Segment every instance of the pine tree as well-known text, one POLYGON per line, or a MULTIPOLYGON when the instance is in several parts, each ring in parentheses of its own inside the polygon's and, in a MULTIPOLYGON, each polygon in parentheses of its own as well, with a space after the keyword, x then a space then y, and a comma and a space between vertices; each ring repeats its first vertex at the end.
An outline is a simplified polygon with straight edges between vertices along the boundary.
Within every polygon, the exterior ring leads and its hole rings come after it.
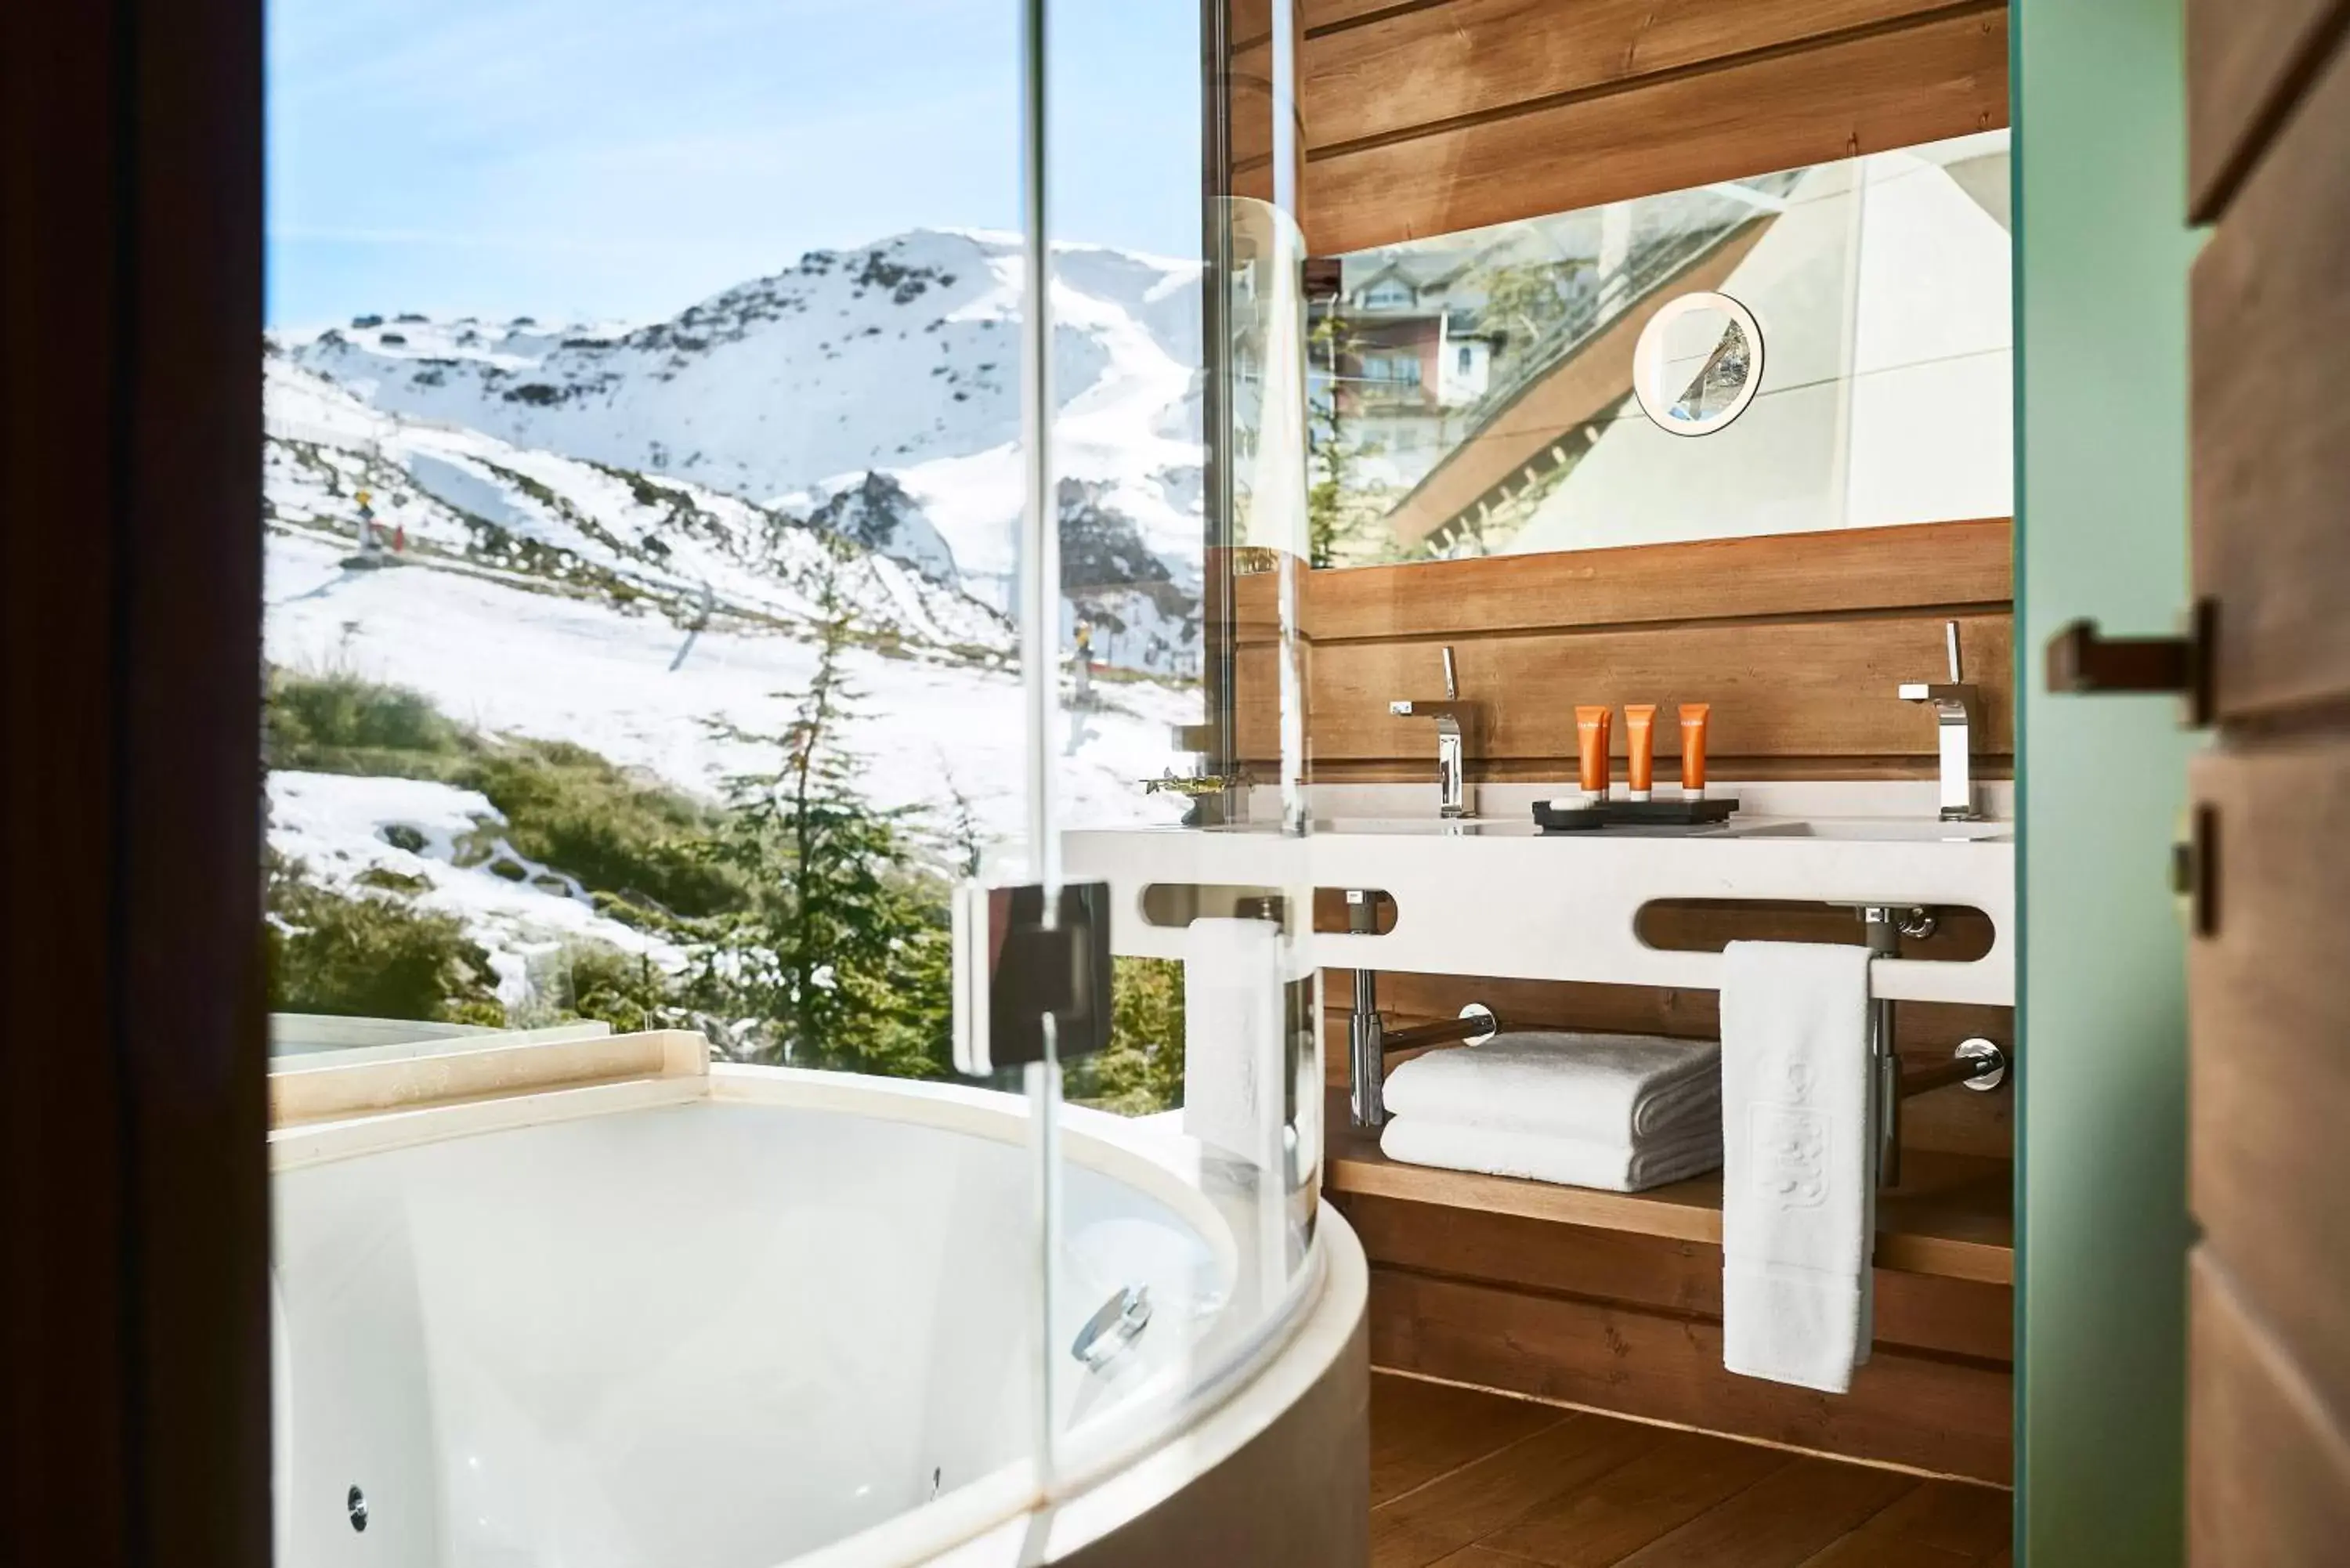
POLYGON ((727 781, 728 819, 714 853, 752 882, 753 907, 716 923, 704 950, 698 990, 707 1009, 746 1009, 756 1023, 735 1047, 751 1059, 904 1076, 941 1076, 950 1059, 950 963, 942 885, 920 865, 905 810, 878 809, 857 788, 862 762, 847 740, 862 696, 846 667, 857 629, 836 570, 827 569, 812 584, 818 661, 790 723, 778 734, 759 734, 722 725, 725 738, 774 748, 780 755, 774 770, 735 775, 727 781))

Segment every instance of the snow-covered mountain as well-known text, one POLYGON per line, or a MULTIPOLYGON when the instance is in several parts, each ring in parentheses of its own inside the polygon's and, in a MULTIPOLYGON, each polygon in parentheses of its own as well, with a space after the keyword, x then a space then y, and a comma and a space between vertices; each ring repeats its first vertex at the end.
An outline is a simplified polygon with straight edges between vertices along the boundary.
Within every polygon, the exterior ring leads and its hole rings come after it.
MULTIPOLYGON (((847 255, 824 254, 647 327, 581 329, 388 316, 314 336, 276 335, 265 350, 268 659, 295 671, 344 672, 416 690, 457 722, 495 733, 571 742, 711 800, 733 775, 775 766, 770 737, 785 730, 817 665, 820 621, 846 619, 858 715, 848 735, 868 798, 997 840, 1024 822, 1024 744, 1015 629, 1003 613, 1021 486, 1017 429, 1017 253, 982 235, 915 234, 847 255), (363 519, 389 547, 389 566, 361 556, 363 519)), ((1199 587, 1196 269, 1099 250, 1056 253, 1064 634, 1087 620, 1097 658, 1125 669, 1067 713, 1055 775, 1065 824, 1173 821, 1182 803, 1139 787, 1173 764, 1170 727, 1195 718, 1199 587)), ((495 811, 473 793, 424 781, 291 773, 273 780, 271 844, 329 887, 414 886, 419 905, 460 915, 512 989, 530 952, 583 935, 673 961, 613 927, 559 868, 451 847, 501 844, 495 811)))
POLYGON ((572 597, 599 598, 626 612, 652 613, 680 627, 729 623, 806 629, 825 584, 873 635, 962 657, 1009 660, 1014 630, 995 609, 844 529, 842 535, 701 486, 511 444, 474 431, 380 412, 317 376, 274 356, 265 363, 265 515, 277 529, 350 552, 358 547, 359 496, 365 492, 376 528, 398 541, 402 560, 572 597))
MULTIPOLYGON (((856 539, 700 486, 511 445, 482 433, 378 412, 296 365, 267 361, 264 522, 268 533, 267 656, 296 670, 338 669, 419 690, 467 723, 577 742, 708 795, 752 759, 726 730, 771 734, 781 728, 815 668, 817 620, 845 616, 852 630, 851 673, 868 715, 852 743, 871 760, 868 794, 881 805, 942 805, 965 795, 988 826, 1008 830, 1020 820, 1017 637, 997 610, 856 539), (374 570, 353 566, 360 493, 400 564, 374 570)), ((1164 728, 1198 701, 1183 681, 1139 679, 1097 684, 1098 709, 1071 715, 1062 797, 1074 816, 1122 816, 1139 797, 1132 783, 1169 763, 1164 728)))
MULTIPOLYGON (((520 448, 621 468, 805 516, 843 504, 870 521, 875 475, 890 485, 905 547, 879 546, 999 606, 1006 604, 1022 491, 1019 438, 1021 253, 1016 238, 968 232, 916 231, 851 252, 812 252, 789 269, 733 287, 661 321, 625 328, 369 315, 342 327, 278 343, 291 361, 380 411, 460 427, 520 448)), ((1164 570, 1152 579, 1195 596, 1200 565, 1199 265, 1075 245, 1055 250, 1055 466, 1115 528, 1130 529, 1164 570)), ((1184 640, 1177 624, 1151 628, 1171 650, 1184 640)))

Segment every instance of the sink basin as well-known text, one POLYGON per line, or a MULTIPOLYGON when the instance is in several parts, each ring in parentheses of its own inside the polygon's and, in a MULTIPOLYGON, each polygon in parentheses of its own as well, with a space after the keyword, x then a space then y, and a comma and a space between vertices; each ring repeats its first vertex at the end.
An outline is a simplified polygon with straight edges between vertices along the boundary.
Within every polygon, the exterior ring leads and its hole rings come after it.
POLYGON ((1997 821, 1945 823, 1937 821, 1884 818, 1763 820, 1747 826, 1733 822, 1727 826, 1728 833, 1738 837, 1796 837, 1856 841, 1897 842, 2011 842, 2013 836, 2013 824, 1997 821))

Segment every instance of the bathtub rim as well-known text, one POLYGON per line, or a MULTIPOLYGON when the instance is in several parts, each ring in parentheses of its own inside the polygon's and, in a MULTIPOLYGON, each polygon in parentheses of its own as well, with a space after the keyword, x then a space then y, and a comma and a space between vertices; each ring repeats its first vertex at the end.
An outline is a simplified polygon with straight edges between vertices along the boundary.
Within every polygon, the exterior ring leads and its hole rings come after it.
MULTIPOLYGON (((1074 1550, 1125 1521, 1102 1513, 1103 1500, 1159 1488, 1168 1499, 1270 1425, 1287 1406, 1265 1407, 1261 1387, 1305 1339, 1330 1305, 1333 1247, 1350 1257, 1357 1280, 1349 1324, 1360 1318, 1367 1283, 1359 1244, 1336 1210, 1317 1198, 1312 1243, 1271 1311, 1241 1324, 1227 1299, 1197 1361, 1170 1367, 1124 1400, 1065 1434, 1056 1474, 1042 1479, 1033 1457, 1018 1459, 860 1532, 775 1564, 775 1568, 861 1568, 962 1559, 961 1551, 981 1550, 973 1563, 1036 1560, 990 1554, 1008 1529, 1022 1542, 1042 1522, 1056 1544, 1050 1555, 1074 1550), (1190 1457, 1191 1469, 1169 1469, 1168 1454, 1190 1457)), ((936 1128, 1025 1149, 1031 1105, 1024 1096, 959 1085, 786 1067, 712 1063, 698 1070, 390 1108, 274 1127, 267 1137, 271 1176, 500 1132, 703 1103, 817 1111, 936 1128)), ((1139 1191, 1171 1210, 1209 1246, 1235 1297, 1248 1264, 1232 1214, 1201 1190, 1202 1170, 1185 1143, 1148 1133, 1110 1112, 1057 1104, 1064 1159, 1139 1191)), ((1315 1361, 1314 1378, 1327 1371, 1326 1355, 1315 1361)))
MULTIPOLYGON (((929 1127, 1022 1147, 1028 1143, 1029 1103, 1024 1096, 965 1085, 789 1067, 712 1063, 702 1072, 534 1090, 508 1096, 418 1106, 275 1127, 267 1137, 271 1176, 449 1141, 569 1121, 706 1102, 823 1112, 929 1127)), ((1201 1169, 1180 1146, 1145 1133, 1112 1113, 1062 1103, 1056 1106, 1066 1159, 1135 1189, 1177 1213, 1214 1252, 1221 1280, 1237 1282, 1243 1257, 1230 1218, 1204 1193, 1201 1169)))

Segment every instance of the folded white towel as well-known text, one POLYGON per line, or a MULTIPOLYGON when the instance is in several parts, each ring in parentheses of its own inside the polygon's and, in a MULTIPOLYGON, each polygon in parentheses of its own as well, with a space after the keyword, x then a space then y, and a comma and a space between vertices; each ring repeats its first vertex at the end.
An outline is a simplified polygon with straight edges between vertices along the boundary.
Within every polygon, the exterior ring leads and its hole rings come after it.
POLYGON ((1702 1174, 1721 1164, 1720 1128, 1711 1123, 1675 1138, 1638 1146, 1568 1138, 1515 1129, 1444 1122, 1412 1116, 1395 1116, 1387 1123, 1381 1134, 1381 1151, 1397 1161, 1616 1191, 1636 1191, 1702 1174))
POLYGON ((1455 1125, 1502 1127, 1607 1145, 1627 1145, 1651 1137, 1676 1136, 1687 1127, 1715 1121, 1720 1092, 1717 1043, 1617 1034, 1519 1032, 1502 1034, 1481 1045, 1433 1051, 1397 1065, 1385 1080, 1384 1101, 1391 1114, 1455 1125))
POLYGON ((1738 942, 1726 949, 1721 992, 1723 1146, 1724 1365, 1734 1372, 1832 1392, 1847 1391, 1854 1367, 1867 1359, 1873 1304, 1869 1300, 1874 1224, 1867 950, 1859 946, 1738 942))
POLYGON ((1278 1168, 1285 1097, 1282 1076, 1284 1045, 1281 927, 1268 920, 1203 917, 1186 930, 1183 1132, 1267 1170, 1278 1168))

